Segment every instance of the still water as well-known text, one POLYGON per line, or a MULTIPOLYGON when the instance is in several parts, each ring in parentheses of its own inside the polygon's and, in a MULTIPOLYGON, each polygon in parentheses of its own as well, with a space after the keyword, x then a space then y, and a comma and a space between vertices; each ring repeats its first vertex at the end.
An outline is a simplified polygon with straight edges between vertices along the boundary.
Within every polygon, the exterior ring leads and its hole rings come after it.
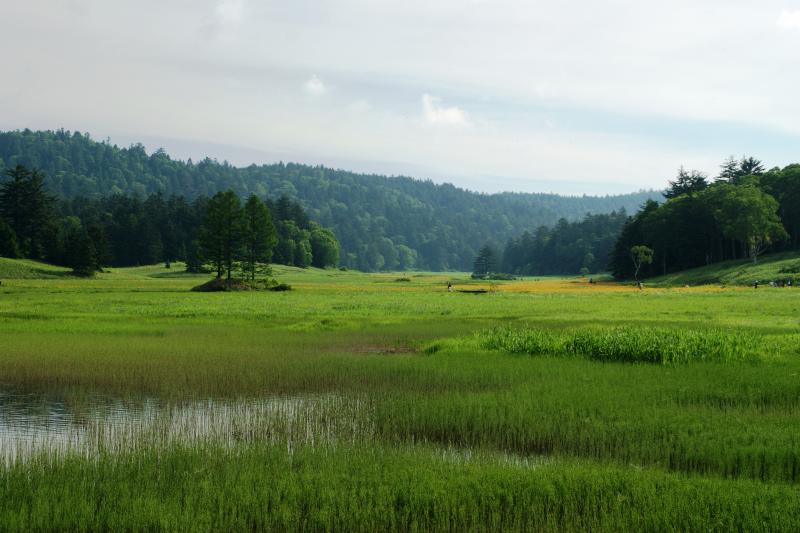
POLYGON ((35 457, 57 458, 70 454, 87 456, 177 445, 195 446, 204 444, 229 445, 244 441, 286 444, 290 451, 295 444, 326 445, 363 439, 373 433, 369 406, 364 399, 343 397, 334 394, 237 399, 211 399, 184 401, 165 400, 154 397, 130 397, 122 398, 84 391, 79 394, 59 394, 35 392, 0 386, 0 460, 6 464, 35 457))

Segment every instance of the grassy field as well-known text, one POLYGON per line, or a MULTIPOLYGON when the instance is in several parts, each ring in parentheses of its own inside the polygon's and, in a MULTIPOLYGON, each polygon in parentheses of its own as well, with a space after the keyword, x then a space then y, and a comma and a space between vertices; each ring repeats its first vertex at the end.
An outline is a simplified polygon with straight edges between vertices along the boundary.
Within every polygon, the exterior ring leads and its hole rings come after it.
POLYGON ((364 274, 344 271, 276 267, 276 278, 293 286, 292 292, 191 293, 188 289, 207 279, 157 267, 118 269, 86 281, 37 263, 0 260, 0 387, 33 397, 54 397, 78 415, 99 396, 117 398, 132 408, 157 400, 160 413, 144 424, 119 427, 89 418, 78 428, 92 436, 79 446, 59 453, 45 447, 0 465, 0 530, 160 528, 178 530, 553 530, 750 530, 797 531, 800 527, 800 289, 704 286, 636 288, 610 282, 589 285, 584 279, 541 278, 492 283, 471 281, 463 274, 419 273, 364 274), (487 288, 485 295, 445 291, 447 280, 458 289, 487 288), (198 412, 194 406, 208 402, 235 407, 198 412))

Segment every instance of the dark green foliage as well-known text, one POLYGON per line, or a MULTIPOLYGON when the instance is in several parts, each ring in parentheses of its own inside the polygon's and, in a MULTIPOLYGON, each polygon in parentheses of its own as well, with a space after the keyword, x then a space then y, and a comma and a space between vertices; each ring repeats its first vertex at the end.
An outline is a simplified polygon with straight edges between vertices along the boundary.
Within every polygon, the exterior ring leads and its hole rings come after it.
POLYGON ((479 251, 473 262, 473 268, 472 277, 478 279, 485 278, 491 273, 496 271, 498 264, 497 255, 493 248, 489 245, 484 245, 479 251))
POLYGON ((66 253, 64 262, 66 266, 72 268, 75 275, 83 277, 88 277, 93 275, 99 269, 97 253, 92 239, 87 231, 82 226, 69 231, 66 236, 65 241, 65 249, 66 253))
MULTIPOLYGON (((309 217, 335 233, 340 244, 340 261, 343 266, 365 270, 420 268, 429 270, 470 269, 481 242, 503 243, 528 228, 553 225, 560 218, 575 220, 588 212, 601 213, 624 208, 632 211, 645 200, 659 194, 647 192, 618 196, 592 197, 566 197, 550 194, 478 194, 447 184, 440 185, 404 177, 391 178, 296 164, 252 165, 242 169, 208 159, 197 163, 174 161, 161 151, 148 155, 141 144, 123 148, 93 141, 85 134, 65 132, 35 132, 26 130, 0 133, 0 158, 8 168, 18 163, 42 169, 49 178, 47 184, 51 191, 62 197, 98 197, 121 194, 143 198, 158 192, 195 199, 231 189, 243 198, 253 193, 262 198, 290 198, 302 205, 305 213, 277 211, 269 204, 275 220, 294 220, 299 230, 307 229, 309 217)), ((285 264, 312 264, 296 237, 285 237, 295 241, 294 246, 284 243, 276 253, 285 264)), ((162 245, 168 254, 170 240, 162 235, 162 245)))
POLYGON ((200 197, 190 203, 183 197, 164 198, 161 193, 152 194, 142 202, 139 198, 120 195, 95 199, 79 197, 57 203, 44 192, 44 176, 40 171, 18 166, 8 173, 12 179, 3 184, 0 190, 0 256, 44 259, 52 263, 71 267, 79 275, 89 275, 105 266, 129 266, 186 260, 189 272, 202 272, 206 260, 213 263, 220 277, 225 270, 229 278, 236 263, 241 261, 249 278, 254 280, 256 271, 270 260, 276 241, 289 251, 287 265, 308 266, 314 261, 313 250, 315 245, 319 256, 315 264, 334 267, 338 259, 338 242, 332 232, 311 221, 299 204, 283 197, 274 204, 277 208, 273 214, 259 198, 251 196, 243 210, 237 196, 231 191, 217 194, 210 200, 200 197), (276 235, 274 218, 285 231, 281 236, 276 235), (15 225, 23 233, 25 246, 21 247, 15 225))
POLYGON ((8 258, 16 258, 20 256, 20 254, 16 236, 13 230, 5 221, 1 216, 0 218, 0 256, 8 258))
POLYGON ((339 245, 332 231, 315 225, 311 231, 310 240, 312 255, 312 265, 319 268, 334 267, 339 263, 339 245))
POLYGON ((502 268, 504 272, 527 275, 548 275, 561 274, 574 275, 582 272, 598 272, 604 270, 609 261, 613 247, 627 218, 625 211, 621 210, 609 214, 587 215, 580 222, 571 222, 561 218, 554 228, 540 227, 534 233, 526 232, 516 239, 512 239, 507 243, 503 253, 502 268))
POLYGON ((682 166, 679 170, 677 180, 669 182, 670 187, 665 191, 664 196, 669 199, 688 194, 691 195, 702 191, 708 187, 707 175, 696 171, 687 172, 682 166))
POLYGON ((689 185, 677 187, 663 205, 647 202, 639 212, 626 221, 615 246, 610 264, 615 276, 619 278, 634 277, 635 266, 630 262, 629 251, 634 245, 645 245, 654 250, 652 265, 642 267, 643 276, 660 275, 728 260, 748 257, 755 262, 761 253, 768 250, 777 251, 800 248, 800 166, 794 165, 764 173, 760 162, 750 157, 740 162, 729 160, 723 166, 721 177, 712 185, 693 188, 689 185))
POLYGON ((205 256, 213 265, 219 279, 225 272, 227 279, 231 279, 231 273, 234 268, 234 262, 241 256, 245 234, 245 219, 238 196, 232 190, 215 194, 208 202, 201 231, 199 233, 199 240, 204 258, 205 256))
POLYGON ((44 176, 39 170, 30 170, 19 164, 5 172, 10 179, 0 186, 0 215, 12 229, 16 238, 18 248, 22 255, 40 260, 46 256, 45 245, 48 229, 53 225, 53 209, 54 199, 45 191, 44 176))
POLYGON ((259 267, 268 263, 272 256, 272 251, 277 241, 277 235, 268 208, 257 196, 251 194, 244 206, 244 219, 243 252, 242 265, 247 278, 254 282, 259 267))

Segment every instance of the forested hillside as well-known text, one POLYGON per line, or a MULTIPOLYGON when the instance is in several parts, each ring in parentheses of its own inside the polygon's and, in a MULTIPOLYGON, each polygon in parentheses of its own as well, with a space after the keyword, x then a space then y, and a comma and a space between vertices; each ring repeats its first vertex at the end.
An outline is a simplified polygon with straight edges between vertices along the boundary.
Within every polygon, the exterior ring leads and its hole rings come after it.
POLYGON ((273 200, 283 196, 297 200, 307 211, 311 219, 334 231, 341 245, 340 264, 365 270, 420 268, 434 270, 453 269, 469 270, 478 248, 487 243, 499 246, 533 228, 555 225, 559 219, 578 220, 588 213, 607 213, 622 208, 634 213, 648 198, 659 197, 658 193, 644 192, 627 195, 598 197, 567 197, 550 194, 478 194, 449 185, 401 177, 366 175, 320 167, 282 163, 240 168, 208 159, 198 162, 173 160, 162 150, 148 155, 141 144, 125 148, 93 140, 86 134, 66 132, 34 132, 26 130, 0 133, 0 173, 19 164, 44 171, 46 188, 58 196, 98 198, 117 194, 136 195, 143 199, 154 193, 184 196, 190 200, 230 188, 242 197, 252 194, 273 200))
POLYGON ((647 202, 623 227, 612 254, 611 268, 618 278, 664 275, 729 260, 748 258, 755 264, 762 253, 795 250, 800 249, 800 164, 766 170, 761 161, 751 157, 738 161, 732 158, 722 165, 720 174, 711 181, 703 174, 696 171, 688 172, 682 169, 665 193, 667 201, 661 204, 647 202), (636 256, 646 259, 637 266, 636 256), (645 254, 637 254, 634 249, 644 250, 645 254))

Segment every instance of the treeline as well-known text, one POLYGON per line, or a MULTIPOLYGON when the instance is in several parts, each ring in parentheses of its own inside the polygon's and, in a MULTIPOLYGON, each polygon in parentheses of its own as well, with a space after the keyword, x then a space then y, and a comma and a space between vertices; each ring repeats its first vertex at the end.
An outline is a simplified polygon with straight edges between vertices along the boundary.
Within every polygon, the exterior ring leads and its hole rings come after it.
POLYGON ((518 238, 510 239, 503 250, 500 270, 506 273, 524 275, 567 275, 604 271, 609 263, 613 250, 621 229, 628 218, 624 209, 607 214, 587 215, 580 221, 572 223, 563 218, 552 228, 542 226, 532 233, 526 231, 518 238))
POLYGON ((106 142, 96 142, 85 134, 62 131, 51 132, 26 130, 0 133, 0 170, 21 164, 44 171, 48 177, 46 185, 50 192, 62 198, 122 196, 144 198, 160 192, 167 198, 176 195, 191 201, 230 189, 243 198, 253 194, 259 197, 276 199, 285 196, 302 205, 308 216, 334 231, 341 245, 340 265, 368 271, 417 268, 430 270, 469 269, 479 247, 487 242, 497 247, 526 229, 555 225, 559 219, 577 220, 587 213, 606 213, 624 208, 631 212, 657 193, 646 192, 629 195, 597 197, 567 197, 551 194, 478 194, 446 184, 441 185, 409 178, 359 174, 322 167, 282 163, 241 168, 207 159, 198 162, 173 160, 162 149, 149 155, 141 144, 122 149, 106 142))
POLYGON ((800 164, 765 171, 763 164, 755 158, 744 158, 738 161, 732 158, 722 165, 720 174, 713 180, 698 172, 681 169, 665 194, 667 201, 662 204, 650 201, 626 221, 612 253, 611 268, 617 278, 632 278, 638 266, 640 276, 654 276, 731 259, 751 258, 754 262, 762 252, 800 248, 800 164))
POLYGON ((152 194, 145 199, 119 194, 106 197, 57 199, 46 190, 44 173, 19 166, 6 171, 7 179, 0 187, 0 256, 32 258, 73 268, 77 274, 88 275, 106 266, 124 267, 162 262, 185 261, 189 269, 199 271, 212 264, 218 275, 237 270, 252 277, 260 264, 272 262, 303 267, 312 266, 337 266, 339 250, 335 234, 312 220, 298 203, 286 197, 264 201, 252 194, 242 206, 240 198, 231 191, 218 193, 210 198, 202 196, 190 201, 182 196, 166 197, 160 193, 152 194))

